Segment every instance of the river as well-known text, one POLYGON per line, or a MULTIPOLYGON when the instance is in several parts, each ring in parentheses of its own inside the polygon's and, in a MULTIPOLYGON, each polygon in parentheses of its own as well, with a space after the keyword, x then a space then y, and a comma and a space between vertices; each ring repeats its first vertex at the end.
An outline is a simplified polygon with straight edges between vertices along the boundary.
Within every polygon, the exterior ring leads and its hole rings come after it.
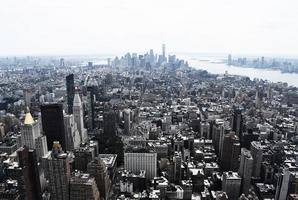
POLYGON ((201 56, 189 56, 181 55, 183 56, 178 56, 178 58, 182 58, 188 61, 189 65, 190 66, 196 69, 200 69, 208 71, 209 73, 216 74, 224 74, 227 70, 228 74, 246 76, 252 79, 256 78, 270 81, 271 82, 285 82, 289 84, 287 85, 290 85, 298 87, 298 74, 284 73, 279 72, 281 71, 266 69, 260 69, 244 67, 230 66, 222 62, 222 58, 209 57, 201 56))

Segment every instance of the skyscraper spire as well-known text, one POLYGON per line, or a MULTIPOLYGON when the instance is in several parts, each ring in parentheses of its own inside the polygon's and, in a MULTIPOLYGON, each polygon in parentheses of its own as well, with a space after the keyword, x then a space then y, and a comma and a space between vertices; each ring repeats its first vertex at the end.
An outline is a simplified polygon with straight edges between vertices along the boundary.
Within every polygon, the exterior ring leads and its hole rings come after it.
POLYGON ((31 115, 28 107, 27 107, 25 116, 24 123, 21 127, 21 138, 22 144, 23 146, 27 146, 30 149, 35 149, 36 147, 35 145, 36 141, 35 141, 40 135, 39 123, 33 119, 32 115, 31 115))
POLYGON ((25 125, 32 125, 34 122, 33 118, 30 112, 29 107, 28 108, 27 106, 26 111, 24 122, 25 125))

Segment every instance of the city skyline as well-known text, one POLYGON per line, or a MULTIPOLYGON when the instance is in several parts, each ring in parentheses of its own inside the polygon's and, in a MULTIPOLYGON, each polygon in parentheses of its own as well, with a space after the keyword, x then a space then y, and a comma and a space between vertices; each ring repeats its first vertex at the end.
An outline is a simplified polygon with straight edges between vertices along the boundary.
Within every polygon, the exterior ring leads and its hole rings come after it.
POLYGON ((298 49, 297 0, 249 0, 105 0, 2 0, 0 9, 0 200, 195 200, 298 200, 298 49))
MULTIPOLYGON (((100 64, 78 57, 73 60, 66 58, 9 58, 0 60, 0 159, 2 175, 0 197, 10 197, 6 200, 26 199, 35 200, 85 200, 132 199, 147 200, 166 199, 247 200, 286 199, 293 200, 297 199, 298 163, 298 88, 283 82, 274 82, 231 74, 226 71, 224 74, 212 74, 204 70, 197 69, 190 63, 176 55, 167 55, 167 46, 162 44, 162 54, 154 54, 153 50, 144 54, 128 53, 110 60, 105 64, 100 64)), ((269 70, 276 69, 290 71, 297 76, 296 60, 273 60, 263 57, 255 59, 234 57, 230 54, 221 66, 234 67, 241 71, 250 68, 265 70, 267 74, 274 75, 269 70)), ((207 67, 213 67, 210 61, 207 67)))
POLYGON ((298 44, 295 39, 298 32, 298 26, 294 24, 298 16, 295 10, 298 3, 292 0, 283 1, 279 0, 269 1, 256 1, 242 2, 234 0, 214 1, 195 1, 191 0, 185 1, 126 1, 115 0, 109 1, 95 1, 91 0, 87 2, 66 0, 58 1, 41 1, 31 0, 25 1, 14 0, 10 1, 3 1, 0 10, 0 23, 3 24, 0 29, 2 34, 0 52, 0 56, 37 55, 120 54, 128 51, 139 52, 143 51, 143 47, 147 46, 153 49, 160 49, 160 44, 165 43, 172 52, 191 53, 219 53, 297 56, 298 44))

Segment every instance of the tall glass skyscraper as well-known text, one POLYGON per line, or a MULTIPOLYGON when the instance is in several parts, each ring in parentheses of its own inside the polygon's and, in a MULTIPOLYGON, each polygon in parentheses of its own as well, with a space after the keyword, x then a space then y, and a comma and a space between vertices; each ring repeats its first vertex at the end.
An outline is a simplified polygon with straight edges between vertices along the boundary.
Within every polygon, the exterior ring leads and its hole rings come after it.
POLYGON ((72 114, 73 112, 73 103, 75 90, 74 83, 74 76, 75 75, 71 74, 67 76, 66 77, 66 83, 67 97, 68 113, 68 114, 72 114))
POLYGON ((45 104, 41 105, 41 110, 42 126, 44 134, 47 138, 48 149, 51 149, 54 141, 59 141, 63 149, 66 149, 66 138, 64 125, 63 106, 62 104, 56 103, 47 103, 49 104, 45 104))

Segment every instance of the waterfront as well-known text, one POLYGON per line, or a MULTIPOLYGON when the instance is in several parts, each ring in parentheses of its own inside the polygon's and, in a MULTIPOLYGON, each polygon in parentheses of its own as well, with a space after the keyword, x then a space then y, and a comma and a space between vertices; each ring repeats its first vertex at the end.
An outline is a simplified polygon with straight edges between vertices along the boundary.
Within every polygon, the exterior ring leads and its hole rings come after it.
POLYGON ((230 74, 236 75, 247 76, 252 79, 256 78, 270 81, 271 82, 285 82, 289 84, 290 85, 298 87, 298 74, 283 73, 279 71, 275 70, 265 69, 247 68, 234 66, 229 66, 226 64, 222 62, 222 58, 192 57, 183 56, 185 60, 187 60, 190 66, 195 68, 196 69, 200 69, 208 71, 209 73, 216 74, 223 74, 227 71, 230 74))

